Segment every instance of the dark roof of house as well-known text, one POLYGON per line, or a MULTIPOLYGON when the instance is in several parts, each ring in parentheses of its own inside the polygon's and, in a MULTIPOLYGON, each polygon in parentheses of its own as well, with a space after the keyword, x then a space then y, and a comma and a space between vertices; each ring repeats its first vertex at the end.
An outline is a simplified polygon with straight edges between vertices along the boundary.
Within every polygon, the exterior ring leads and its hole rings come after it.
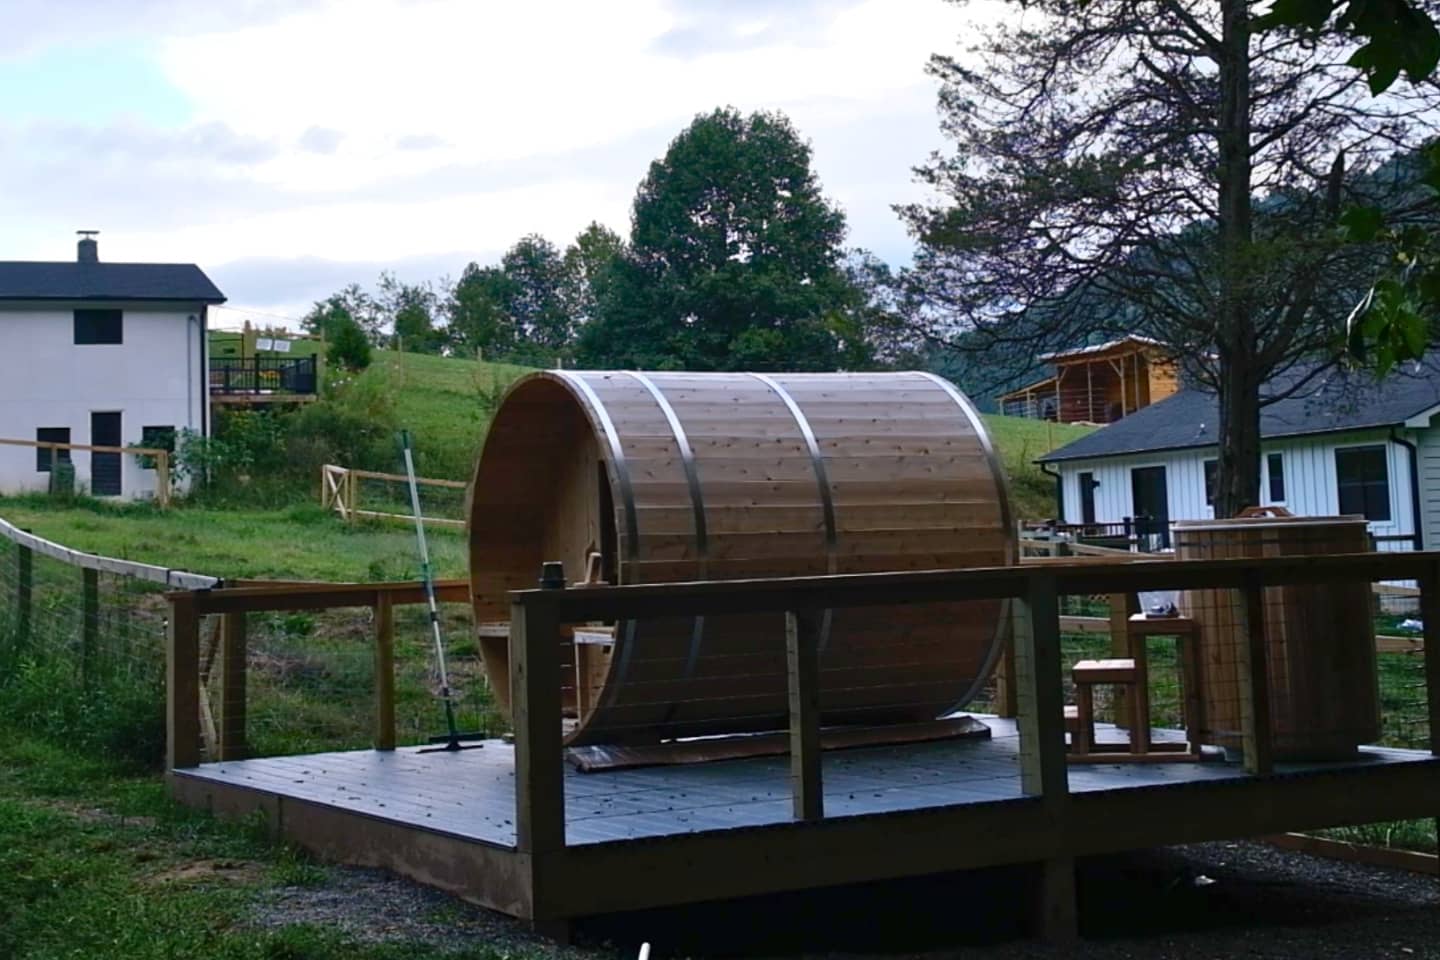
POLYGON ((217 304, 227 299, 198 266, 191 264, 44 262, 0 261, 0 301, 87 300, 184 301, 217 304))
MULTIPOLYGON (((1379 383, 1364 374, 1329 371, 1286 398, 1261 408, 1261 435, 1265 439, 1396 426, 1426 410, 1440 406, 1440 353, 1433 353, 1420 361, 1409 363, 1379 383)), ((1214 393, 1190 387, 1038 458, 1038 462, 1053 462, 1209 446, 1217 444, 1218 403, 1214 393)), ((1305 371, 1298 371, 1290 376, 1298 379, 1305 371)))

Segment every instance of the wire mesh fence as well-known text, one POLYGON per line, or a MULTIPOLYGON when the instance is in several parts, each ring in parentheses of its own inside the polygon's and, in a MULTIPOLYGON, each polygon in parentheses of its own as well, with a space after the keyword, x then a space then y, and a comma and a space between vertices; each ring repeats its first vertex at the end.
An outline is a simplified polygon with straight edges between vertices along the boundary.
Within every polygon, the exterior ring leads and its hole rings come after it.
MULTIPOLYGON (((246 754, 264 756, 366 748, 386 739, 377 726, 377 672, 386 666, 377 664, 378 611, 371 608, 341 608, 314 612, 240 614, 246 619, 245 682, 238 688, 220 675, 201 684, 210 709, 221 715, 242 707, 246 716, 246 754)), ((445 733, 445 718, 439 695, 439 680, 426 609, 420 605, 394 608, 393 655, 393 744, 401 746, 419 744, 445 733)), ((463 732, 498 735, 506 728, 495 712, 471 630, 468 606, 454 603, 440 607, 448 670, 458 726, 463 732)), ((202 639, 202 670, 212 644, 223 646, 223 632, 202 639)))
POLYGON ((165 650, 167 607, 161 585, 107 572, 80 568, 0 539, 0 718, 16 727, 61 738, 74 745, 103 752, 133 766, 157 767, 164 752, 165 650))

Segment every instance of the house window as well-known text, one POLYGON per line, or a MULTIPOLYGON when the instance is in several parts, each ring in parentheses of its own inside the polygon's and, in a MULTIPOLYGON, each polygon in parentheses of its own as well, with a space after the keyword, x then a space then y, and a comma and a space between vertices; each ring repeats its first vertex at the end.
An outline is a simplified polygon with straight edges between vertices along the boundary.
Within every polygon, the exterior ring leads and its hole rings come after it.
POLYGON ((1211 459, 1204 461, 1203 468, 1204 475, 1205 501, 1207 505, 1213 506, 1216 499, 1216 490, 1218 475, 1218 460, 1211 459))
POLYGON ((1267 457, 1269 496, 1270 501, 1277 504, 1284 503, 1286 498, 1283 459, 1281 453, 1269 453, 1267 457))
MULTIPOLYGON (((36 447, 36 472, 48 473, 52 471, 52 454, 57 455, 60 462, 71 462, 71 451, 67 449, 53 450, 49 448, 36 447)), ((38 428, 36 432, 36 441, 44 443, 59 443, 68 444, 70 440, 70 428, 38 428)))
POLYGON ((1078 480, 1081 508, 1081 522, 1085 524, 1092 524, 1096 523, 1094 489, 1097 485, 1092 472, 1083 472, 1078 474, 1078 480))
POLYGON ((118 309, 76 309, 74 313, 74 342, 78 345, 111 345, 123 343, 123 318, 122 311, 118 309))
POLYGON ((1391 517, 1386 449, 1383 445, 1336 449, 1335 458, 1339 513, 1344 514, 1359 514, 1372 521, 1389 521, 1391 517))
MULTIPOLYGON (((174 426, 142 426, 142 433, 141 446, 145 448, 165 450, 173 454, 175 450, 175 431, 174 426)), ((143 469, 156 469, 155 458, 150 456, 143 456, 140 458, 143 469)))

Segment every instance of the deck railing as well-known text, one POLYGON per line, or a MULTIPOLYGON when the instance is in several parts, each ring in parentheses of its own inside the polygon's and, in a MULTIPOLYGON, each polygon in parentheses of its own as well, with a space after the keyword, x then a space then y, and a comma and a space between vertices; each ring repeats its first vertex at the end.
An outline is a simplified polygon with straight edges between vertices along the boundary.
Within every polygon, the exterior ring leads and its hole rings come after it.
MULTIPOLYGON (((1013 669, 1022 792, 1061 805, 1069 795, 1063 705, 1061 598, 1174 590, 1237 590, 1245 597, 1248 624, 1233 654, 1239 665, 1244 770, 1261 777, 1274 771, 1269 696, 1262 594, 1268 587, 1413 579, 1418 585, 1420 620, 1440 625, 1440 552, 1408 552, 1218 560, 1105 559, 971 570, 871 574, 524 591, 512 592, 510 631, 511 708, 515 733, 517 849, 536 854, 565 848, 561 654, 563 625, 601 621, 721 615, 738 611, 785 616, 792 796, 795 819, 809 821, 824 818, 819 732, 818 655, 821 610, 981 600, 1010 600, 1013 606, 1013 669)), ((393 606, 424 601, 416 583, 385 584, 303 584, 251 586, 171 594, 168 703, 170 737, 167 762, 170 769, 197 765, 201 760, 197 677, 200 664, 199 617, 361 606, 375 609, 376 747, 393 747, 395 738, 385 718, 393 708, 393 606)), ((1425 693, 1422 723, 1428 722, 1428 749, 1440 756, 1440 645, 1428 642, 1422 648, 1425 693)), ((223 729, 220 757, 243 754, 243 720, 232 720, 223 729)), ((468 590, 463 580, 440 585, 441 599, 463 603, 468 590)), ((237 629, 224 655, 229 662, 244 663, 243 629, 237 629)), ((243 715, 243 670, 225 698, 243 715)))
POLYGON ((314 356, 289 358, 268 357, 226 358, 211 358, 209 366, 210 393, 217 396, 312 395, 318 392, 317 360, 314 356))

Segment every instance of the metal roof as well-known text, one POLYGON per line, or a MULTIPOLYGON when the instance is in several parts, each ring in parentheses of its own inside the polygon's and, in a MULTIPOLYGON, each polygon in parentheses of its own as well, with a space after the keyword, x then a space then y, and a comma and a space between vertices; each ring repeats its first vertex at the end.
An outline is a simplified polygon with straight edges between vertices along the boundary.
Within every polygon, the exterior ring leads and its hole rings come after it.
POLYGON ((0 261, 0 301, 90 300, 101 301, 180 301, 213 304, 223 303, 226 298, 198 266, 191 264, 161 264, 139 263, 0 261))
MULTIPOLYGON (((1365 374, 1331 370, 1290 397, 1261 408, 1261 434, 1263 439, 1399 426, 1421 414, 1440 408, 1440 352, 1433 352, 1422 360, 1406 364, 1379 383, 1365 374)), ((1213 393, 1190 387, 1038 458, 1038 462, 1054 462, 1146 453, 1165 450, 1213 446, 1217 443, 1218 400, 1213 393)), ((1291 375, 1290 382, 1298 382, 1301 371, 1291 375)))

